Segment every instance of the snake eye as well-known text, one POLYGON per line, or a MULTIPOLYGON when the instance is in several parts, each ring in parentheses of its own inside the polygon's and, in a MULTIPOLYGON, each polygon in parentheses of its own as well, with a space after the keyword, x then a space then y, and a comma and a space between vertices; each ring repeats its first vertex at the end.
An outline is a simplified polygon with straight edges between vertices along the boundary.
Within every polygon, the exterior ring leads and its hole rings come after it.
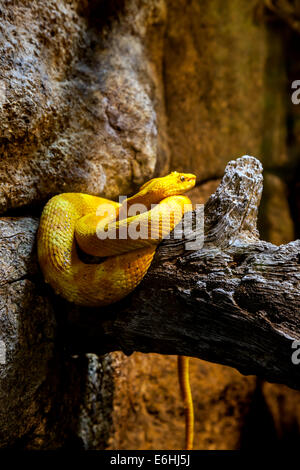
POLYGON ((182 182, 185 181, 185 177, 183 176, 181 176, 180 179, 182 182))

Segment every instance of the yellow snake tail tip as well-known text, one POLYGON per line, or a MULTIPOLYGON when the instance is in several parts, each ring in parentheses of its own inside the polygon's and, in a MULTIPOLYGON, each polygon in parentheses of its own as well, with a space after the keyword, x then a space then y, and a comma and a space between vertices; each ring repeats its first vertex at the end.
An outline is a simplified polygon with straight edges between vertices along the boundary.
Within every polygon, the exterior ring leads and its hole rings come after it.
POLYGON ((189 357, 185 356, 178 356, 178 376, 180 388, 184 406, 185 414, 186 429, 185 450, 193 450, 194 430, 194 412, 192 396, 189 377, 189 357))

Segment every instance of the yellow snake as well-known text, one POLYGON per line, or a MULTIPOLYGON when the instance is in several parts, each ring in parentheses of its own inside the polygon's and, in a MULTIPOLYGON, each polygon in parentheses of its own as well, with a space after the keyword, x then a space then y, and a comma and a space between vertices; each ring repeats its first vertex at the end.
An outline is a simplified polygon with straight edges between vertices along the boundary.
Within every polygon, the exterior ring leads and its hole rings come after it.
MULTIPOLYGON (((65 193, 52 197, 44 208, 41 216, 38 234, 38 259, 46 282, 50 283, 55 292, 69 301, 81 306, 105 306, 120 300, 134 290, 144 277, 149 267, 159 242, 169 234, 182 218, 185 211, 191 209, 191 201, 183 193, 195 186, 195 175, 173 172, 166 176, 150 180, 141 187, 138 193, 121 203, 82 193, 65 193), (98 264, 89 264, 82 261, 78 254, 78 247, 86 254, 105 258, 98 264), (140 236, 131 236, 137 232, 140 236)), ((184 402, 186 421, 186 448, 191 450, 193 443, 193 407, 189 383, 188 357, 178 357, 179 382, 184 402)))

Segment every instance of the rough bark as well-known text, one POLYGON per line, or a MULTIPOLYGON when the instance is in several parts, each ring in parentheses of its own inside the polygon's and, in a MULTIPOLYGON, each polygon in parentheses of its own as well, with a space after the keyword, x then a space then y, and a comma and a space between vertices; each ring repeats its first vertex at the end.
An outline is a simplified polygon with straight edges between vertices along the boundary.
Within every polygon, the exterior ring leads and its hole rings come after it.
POLYGON ((188 355, 232 366, 246 374, 254 374, 271 381, 283 383, 295 388, 300 388, 300 367, 293 364, 291 357, 293 352, 292 346, 293 340, 300 340, 300 240, 279 246, 259 240, 256 225, 257 213, 262 190, 262 166, 256 158, 245 156, 228 164, 221 184, 205 205, 205 241, 202 249, 194 251, 185 249, 185 243, 194 239, 196 231, 192 230, 181 240, 167 240, 158 249, 152 265, 139 288, 130 296, 116 305, 100 310, 89 309, 72 311, 72 326, 65 332, 72 351, 106 352, 120 349, 127 353, 135 351, 188 355))

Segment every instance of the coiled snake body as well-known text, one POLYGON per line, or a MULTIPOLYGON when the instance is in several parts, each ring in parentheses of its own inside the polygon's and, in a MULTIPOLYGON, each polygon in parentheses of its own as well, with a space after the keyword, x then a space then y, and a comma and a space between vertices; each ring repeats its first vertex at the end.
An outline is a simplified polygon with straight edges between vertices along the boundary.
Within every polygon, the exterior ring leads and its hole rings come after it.
MULTIPOLYGON (((152 179, 141 187, 138 193, 125 200, 122 204, 98 197, 80 193, 64 193, 53 197, 45 206, 41 218, 38 233, 38 259, 46 281, 50 283, 56 292, 69 301, 79 305, 92 306, 105 306, 120 300, 134 290, 144 277, 149 267, 159 242, 170 233, 180 220, 187 209, 191 211, 191 202, 183 193, 195 186, 195 175, 173 172, 165 177, 152 179), (84 253, 105 258, 100 264, 86 264, 79 258, 77 244, 84 253), (144 212, 130 216, 130 208, 134 209, 136 204, 144 206, 144 212), (129 230, 138 227, 139 237, 131 237, 129 230), (120 238, 120 233, 127 235, 120 238)), ((191 449, 192 433, 192 412, 188 385, 188 358, 180 357, 179 364, 180 382, 185 404, 187 428, 186 433, 186 446, 191 449)))

